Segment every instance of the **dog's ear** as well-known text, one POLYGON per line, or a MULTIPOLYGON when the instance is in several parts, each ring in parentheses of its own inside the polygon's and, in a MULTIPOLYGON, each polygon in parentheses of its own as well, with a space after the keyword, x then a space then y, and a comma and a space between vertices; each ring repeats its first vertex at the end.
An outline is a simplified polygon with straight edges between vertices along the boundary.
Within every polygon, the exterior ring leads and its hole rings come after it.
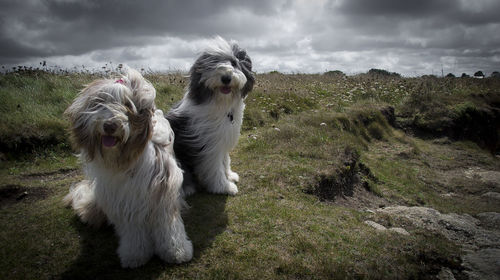
POLYGON ((233 54, 239 61, 242 71, 247 79, 247 81, 242 90, 242 97, 245 98, 248 93, 253 89, 253 86, 255 82, 255 77, 253 72, 252 71, 252 62, 250 58, 244 49, 241 49, 237 44, 233 44, 232 47, 233 54))
POLYGON ((132 99, 138 111, 145 110, 152 110, 156 109, 154 102, 156 95, 155 89, 150 82, 149 82, 137 71, 131 68, 127 68, 124 77, 127 82, 126 85, 131 89, 132 93, 132 99))

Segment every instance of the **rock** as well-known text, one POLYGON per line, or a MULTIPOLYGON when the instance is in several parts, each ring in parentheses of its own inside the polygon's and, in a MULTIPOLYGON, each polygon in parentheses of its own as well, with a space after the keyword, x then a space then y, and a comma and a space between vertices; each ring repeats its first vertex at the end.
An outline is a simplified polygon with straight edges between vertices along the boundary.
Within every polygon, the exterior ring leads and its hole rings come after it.
POLYGON ((481 222, 481 225, 484 227, 496 229, 500 229, 500 213, 494 212, 485 212, 477 214, 477 216, 481 222))
POLYGON ((481 179, 481 181, 490 185, 496 186, 500 186, 500 172, 498 171, 481 171, 483 172, 478 172, 478 174, 481 179))
MULTIPOLYGON (((463 264, 466 273, 470 279, 500 279, 500 250, 497 245, 500 244, 500 233, 497 229, 499 224, 499 213, 489 212, 481 213, 476 216, 480 219, 477 219, 467 214, 461 215, 452 213, 448 214, 443 214, 431 208, 421 207, 417 207, 396 206, 377 210, 377 212, 401 217, 416 226, 432 231, 440 233, 445 237, 457 244, 461 245, 466 253, 463 264), (496 229, 494 230, 484 229, 481 225, 496 229)), ((439 279, 455 279, 453 278, 440 278, 450 274, 442 270, 438 276, 439 279)))
POLYGON ((396 206, 394 207, 388 207, 376 210, 379 212, 403 217, 416 226, 422 228, 442 233, 446 237, 451 240, 461 243, 465 242, 472 243, 471 239, 476 233, 477 227, 480 221, 468 215, 458 215, 453 213, 449 214, 442 214, 434 209, 423 207, 416 207, 396 206))
POLYGON ((321 125, 319 126, 327 126, 327 124, 323 122, 319 124, 321 125))
POLYGON ((465 272, 469 277, 471 279, 479 279, 483 280, 494 279, 500 279, 500 249, 492 248, 485 249, 481 249, 475 252, 471 252, 464 257, 463 265, 465 268, 465 272))
POLYGON ((377 230, 381 231, 385 231, 386 230, 386 226, 385 228, 384 226, 377 223, 376 222, 367 220, 367 221, 363 222, 366 224, 372 227, 377 230))
POLYGON ((500 200, 500 193, 494 192, 489 192, 482 194, 481 197, 486 198, 490 198, 500 200))
POLYGON ((464 174, 466 178, 473 179, 478 179, 482 181, 482 182, 492 186, 500 186, 500 171, 487 170, 483 170, 479 167, 469 167, 468 169, 464 171, 464 174))
POLYGON ((410 235, 405 229, 398 227, 392 227, 394 228, 390 228, 389 231, 397 233, 402 235, 406 235, 406 236, 410 235))
POLYGON ((442 197, 448 198, 451 197, 456 196, 456 194, 452 192, 448 193, 442 194, 439 195, 442 197))
POLYGON ((437 276, 437 279, 442 280, 455 280, 454 274, 452 272, 449 268, 445 267, 443 267, 437 276))

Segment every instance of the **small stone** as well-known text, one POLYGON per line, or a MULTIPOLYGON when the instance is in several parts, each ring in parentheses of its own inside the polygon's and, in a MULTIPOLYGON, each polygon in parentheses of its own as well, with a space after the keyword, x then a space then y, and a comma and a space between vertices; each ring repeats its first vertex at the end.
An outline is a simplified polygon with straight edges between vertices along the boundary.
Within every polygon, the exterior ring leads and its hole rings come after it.
POLYGON ((27 193, 29 192, 25 191, 19 195, 16 199, 17 201, 18 199, 18 201, 23 199, 24 198, 29 194, 27 193))
POLYGON ((500 200, 500 193, 494 192, 489 192, 482 194, 481 197, 487 198, 491 198, 500 200))
POLYGON ((438 275, 437 274, 437 279, 442 280, 455 280, 455 279, 454 275, 450 269, 446 267, 442 267, 442 268, 438 275))
POLYGON ((402 235, 410 235, 405 229, 397 227, 392 227, 394 228, 391 228, 388 230, 402 235))
POLYGON ((327 124, 323 122, 319 124, 321 125, 319 126, 327 126, 327 124))
POLYGON ((376 212, 370 209, 366 209, 365 212, 372 214, 376 214, 374 213, 376 212))
POLYGON ((280 132, 281 130, 279 128, 275 127, 274 130, 280 132))
POLYGON ((385 231, 386 230, 386 226, 385 228, 384 226, 377 223, 376 222, 367 220, 367 221, 363 222, 366 224, 372 227, 377 230, 381 231, 385 231))
POLYGON ((494 212, 485 212, 477 214, 477 216, 481 222, 481 225, 485 227, 490 228, 500 229, 500 213, 494 212))

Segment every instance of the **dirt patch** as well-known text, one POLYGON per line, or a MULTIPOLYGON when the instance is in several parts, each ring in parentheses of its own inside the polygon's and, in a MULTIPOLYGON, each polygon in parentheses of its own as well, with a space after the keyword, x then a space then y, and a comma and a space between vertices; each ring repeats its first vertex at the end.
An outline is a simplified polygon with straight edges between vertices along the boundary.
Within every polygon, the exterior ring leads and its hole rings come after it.
POLYGON ((26 202, 32 202, 46 198, 49 194, 49 190, 45 188, 37 187, 28 187, 17 185, 11 184, 9 185, 0 186, 0 209, 23 201, 26 202))
POLYGON ((373 184, 379 180, 373 175, 368 167, 359 161, 359 152, 347 147, 344 152, 342 164, 331 172, 331 174, 322 174, 318 176, 317 183, 306 190, 306 193, 313 194, 319 197, 323 201, 332 202, 338 205, 359 209, 379 207, 386 206, 387 200, 374 193, 372 189, 373 184))
POLYGON ((39 172, 26 174, 21 177, 24 179, 30 180, 34 180, 39 179, 37 180, 49 179, 53 180, 60 179, 67 177, 72 177, 76 176, 79 172, 79 169, 69 168, 62 168, 55 171, 45 172, 39 172))
POLYGON ((380 111, 387 121, 392 127, 396 127, 396 120, 395 111, 394 107, 390 106, 388 106, 380 109, 380 111))

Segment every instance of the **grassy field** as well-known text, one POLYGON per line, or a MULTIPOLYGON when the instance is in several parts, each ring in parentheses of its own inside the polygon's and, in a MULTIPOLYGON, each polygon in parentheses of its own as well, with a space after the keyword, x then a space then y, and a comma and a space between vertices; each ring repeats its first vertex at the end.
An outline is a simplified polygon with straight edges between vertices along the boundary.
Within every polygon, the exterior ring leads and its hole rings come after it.
MULTIPOLYGON (((487 191, 500 191, 496 186, 462 175, 471 167, 500 172, 498 137, 500 83, 499 79, 445 78, 406 78, 370 75, 345 76, 337 74, 313 75, 285 75, 278 73, 258 74, 254 91, 248 96, 242 133, 237 147, 232 154, 233 170, 240 174, 239 195, 232 197, 199 193, 187 199, 191 208, 183 215, 187 231, 194 244, 195 256, 189 264, 167 265, 156 258, 140 269, 121 269, 116 254, 117 240, 111 227, 95 230, 79 222, 71 209, 64 208, 61 201, 71 184, 82 179, 78 161, 71 150, 62 113, 83 85, 98 77, 84 74, 57 75, 38 72, 34 73, 11 73, 0 77, 0 279, 180 279, 338 279, 353 278, 376 279, 406 279, 433 278, 444 265, 460 275, 461 249, 439 234, 401 224, 378 216, 371 210, 390 205, 415 205, 431 207, 445 213, 475 214, 489 211, 500 212, 500 205, 478 195, 487 191), (407 228, 410 236, 376 231, 363 222, 368 219, 407 228), (466 130, 481 131, 481 138, 466 130)), ((180 74, 149 74, 148 78, 157 90, 157 106, 165 111, 181 98, 187 80, 180 74)))

